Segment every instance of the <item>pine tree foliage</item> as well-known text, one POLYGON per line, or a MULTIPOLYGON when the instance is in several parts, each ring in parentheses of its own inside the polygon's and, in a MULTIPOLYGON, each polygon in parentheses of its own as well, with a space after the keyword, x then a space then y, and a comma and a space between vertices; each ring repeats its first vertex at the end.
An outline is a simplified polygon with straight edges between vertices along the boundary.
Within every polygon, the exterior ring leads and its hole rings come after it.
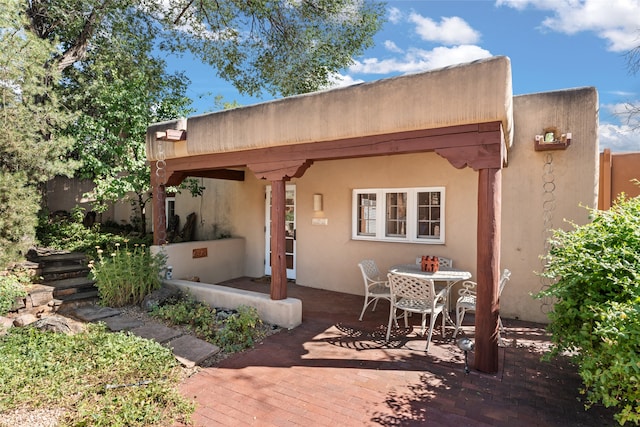
POLYGON ((4 265, 26 249, 33 241, 40 197, 39 186, 57 174, 71 175, 76 163, 65 158, 72 142, 70 138, 63 136, 62 132, 73 116, 61 109, 52 83, 58 79, 58 71, 47 66, 54 48, 47 40, 43 40, 24 30, 26 23, 25 17, 20 11, 18 2, 10 0, 0 0, 0 220, 0 265, 4 265))

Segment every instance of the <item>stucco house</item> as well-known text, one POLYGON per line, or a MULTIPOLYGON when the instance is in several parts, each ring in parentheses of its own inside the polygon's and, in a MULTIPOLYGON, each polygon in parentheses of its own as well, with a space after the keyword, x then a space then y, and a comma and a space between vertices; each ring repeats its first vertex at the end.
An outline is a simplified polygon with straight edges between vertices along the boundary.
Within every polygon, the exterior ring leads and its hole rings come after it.
POLYGON ((176 279, 198 274, 205 286, 233 276, 271 277, 271 301, 286 300, 286 278, 294 279, 298 285, 363 295, 363 286, 357 262, 372 257, 381 268, 414 261, 419 255, 435 255, 453 258, 455 267, 470 271, 479 288, 476 322, 476 358, 481 370, 492 371, 497 366, 496 315, 546 323, 550 302, 531 298, 546 284, 536 273, 544 269, 541 260, 552 228, 571 228, 566 219, 580 224, 589 221, 587 207, 598 206, 598 96, 595 87, 513 96, 510 58, 495 57, 462 65, 277 100, 251 106, 151 125, 147 133, 147 150, 154 191, 154 241, 158 245, 165 243, 165 186, 177 184, 186 177, 199 177, 206 189, 200 198, 177 194, 174 211, 184 219, 191 211, 197 213, 196 243, 166 246, 176 279), (204 242, 222 227, 233 236, 234 257, 204 242), (498 301, 496 285, 503 267, 512 270, 511 280, 498 301), (218 258, 225 262, 213 271, 212 262, 218 258))

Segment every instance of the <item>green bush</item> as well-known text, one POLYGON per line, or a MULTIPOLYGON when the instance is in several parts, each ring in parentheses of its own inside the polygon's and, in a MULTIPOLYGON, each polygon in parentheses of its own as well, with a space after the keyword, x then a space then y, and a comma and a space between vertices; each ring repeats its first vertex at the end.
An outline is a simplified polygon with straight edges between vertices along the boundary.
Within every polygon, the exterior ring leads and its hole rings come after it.
POLYGON ((590 404, 600 402, 617 410, 616 419, 621 424, 627 422, 640 423, 640 197, 629 199, 620 197, 610 211, 592 211, 593 222, 580 226, 575 225, 572 231, 556 230, 551 239, 551 249, 546 257, 547 265, 543 276, 556 281, 549 288, 539 293, 537 297, 553 297, 555 301, 554 310, 549 314, 550 322, 548 328, 552 334, 553 347, 550 357, 567 351, 577 363, 584 385, 582 392, 586 394, 590 404))
POLYGON ((177 301, 169 302, 152 310, 151 316, 165 320, 175 325, 185 325, 199 337, 218 346, 226 352, 231 353, 252 347, 257 341, 265 336, 264 326, 255 308, 246 306, 241 306, 233 313, 223 316, 208 305, 189 297, 185 297, 177 301))
POLYGON ((115 250, 105 257, 102 249, 97 249, 98 259, 90 264, 92 278, 96 281, 100 299, 102 304, 114 307, 121 307, 127 305, 141 303, 145 296, 160 287, 161 283, 160 275, 165 267, 166 257, 161 253, 152 255, 146 245, 135 244, 131 250, 126 242, 124 247, 116 242, 115 250))
POLYGON ((175 325, 185 325, 191 330, 200 338, 208 341, 213 342, 215 335, 215 330, 217 326, 216 311, 206 304, 190 298, 185 297, 176 301, 156 307, 150 313, 151 316, 165 320, 175 325))
POLYGON ((39 219, 36 234, 40 246, 56 249, 81 252, 85 253, 89 259, 94 260, 98 258, 96 249, 101 248, 108 252, 113 252, 116 248, 116 244, 124 245, 127 241, 131 245, 136 244, 149 246, 152 242, 152 236, 133 234, 129 234, 126 227, 118 227, 115 223, 95 224, 90 228, 83 226, 84 208, 75 208, 69 218, 50 218, 46 215, 42 215, 39 219))
POLYGON ((0 276, 0 315, 5 315, 15 307, 17 299, 26 297, 27 293, 24 287, 26 276, 21 275, 9 274, 5 276, 0 276))
POLYGON ((224 319, 222 327, 218 331, 216 338, 216 344, 228 352, 236 352, 244 349, 253 347, 256 341, 264 337, 264 333, 262 327, 262 322, 255 308, 246 306, 240 306, 237 311, 224 319))

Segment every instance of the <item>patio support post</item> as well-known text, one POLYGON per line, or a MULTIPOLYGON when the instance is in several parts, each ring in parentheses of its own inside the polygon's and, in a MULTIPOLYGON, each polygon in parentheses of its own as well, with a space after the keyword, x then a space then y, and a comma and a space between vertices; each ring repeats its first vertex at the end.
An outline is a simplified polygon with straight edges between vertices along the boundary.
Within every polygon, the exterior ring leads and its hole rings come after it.
POLYGON ((477 293, 475 327, 476 334, 475 347, 475 368, 479 371, 487 373, 494 373, 498 371, 498 316, 499 312, 498 289, 500 273, 501 199, 501 168, 484 168, 479 170, 478 193, 477 257, 477 293))
POLYGON ((269 162, 248 164, 247 167, 260 179, 265 179, 271 181, 271 242, 270 246, 271 254, 271 277, 270 296, 272 300, 281 300, 287 298, 286 248, 285 218, 286 198, 286 182, 291 178, 300 178, 313 162, 306 160, 288 160, 290 161, 269 162))
POLYGON ((151 162, 151 182, 153 194, 152 193, 153 207, 153 245, 161 245, 166 244, 166 228, 167 220, 166 222, 165 204, 166 198, 165 185, 161 183, 158 176, 157 176, 155 163, 151 162))
POLYGON ((271 194, 272 198, 271 205, 271 268, 272 274, 271 279, 270 296, 272 300, 287 299, 286 257, 285 248, 286 241, 285 228, 286 185, 284 180, 275 180, 271 182, 272 189, 271 194))

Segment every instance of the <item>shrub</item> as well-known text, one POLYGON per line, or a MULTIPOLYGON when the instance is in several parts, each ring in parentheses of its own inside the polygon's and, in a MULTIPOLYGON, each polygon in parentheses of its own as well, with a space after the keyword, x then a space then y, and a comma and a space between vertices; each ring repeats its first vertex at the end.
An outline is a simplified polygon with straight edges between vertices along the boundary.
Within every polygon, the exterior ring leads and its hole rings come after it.
POLYGON ((55 249, 83 252, 90 259, 97 260, 97 247, 112 253, 116 248, 116 244, 123 245, 128 242, 129 244, 150 245, 152 241, 152 236, 140 236, 128 233, 126 227, 120 227, 111 221, 101 225, 96 223, 92 227, 88 228, 83 225, 84 209, 76 207, 68 218, 50 218, 46 215, 41 216, 39 220, 36 235, 40 245, 55 249))
POLYGON ((145 296, 161 286, 160 273, 165 267, 166 257, 159 253, 152 256, 149 249, 146 245, 135 244, 132 251, 126 242, 124 248, 117 242, 115 250, 105 257, 102 249, 97 249, 98 259, 90 264, 92 278, 96 281, 101 303, 115 307, 141 303, 145 296))
POLYGON ((241 306, 230 314, 224 315, 203 302, 199 302, 188 296, 180 300, 171 302, 155 308, 150 312, 151 316, 166 320, 175 325, 185 325, 199 337, 212 343, 229 353, 240 351, 253 346, 255 342, 265 336, 264 326, 255 308, 246 306, 241 306))
POLYGON ((622 424, 626 422, 640 423, 640 197, 629 199, 620 197, 610 211, 592 211, 593 222, 582 226, 575 226, 572 231, 555 231, 551 239, 551 249, 546 257, 547 267, 544 276, 557 281, 536 296, 555 298, 554 310, 549 314, 550 320, 549 328, 554 346, 550 356, 566 351, 570 353, 578 365, 589 404, 601 402, 608 407, 617 407, 616 420, 622 424))
POLYGON ((255 308, 246 306, 240 306, 237 311, 224 319, 222 327, 217 332, 215 343, 220 347, 229 352, 236 352, 248 348, 253 347, 256 341, 264 337, 264 333, 262 327, 262 322, 255 308))
POLYGON ((5 276, 0 276, 0 315, 4 315, 6 314, 15 307, 17 299, 26 297, 27 293, 25 290, 24 285, 28 280, 28 276, 22 275, 9 274, 5 276))
POLYGON ((217 325, 216 316, 216 311, 206 304, 202 303, 190 298, 185 297, 178 300, 155 308, 151 311, 150 316, 162 319, 176 325, 185 325, 196 334, 199 338, 209 341, 213 341, 217 325))

